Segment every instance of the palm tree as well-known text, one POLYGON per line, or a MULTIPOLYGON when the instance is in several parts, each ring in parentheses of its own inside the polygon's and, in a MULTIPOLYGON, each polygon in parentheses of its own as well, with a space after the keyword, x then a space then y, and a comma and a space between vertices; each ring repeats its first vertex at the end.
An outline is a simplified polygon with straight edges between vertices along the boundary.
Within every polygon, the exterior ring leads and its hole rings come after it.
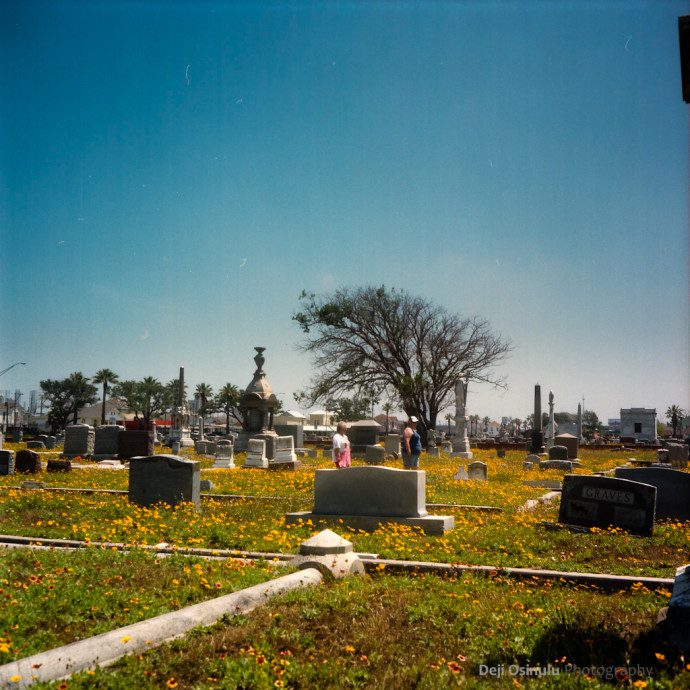
POLYGON ((105 426, 105 417, 106 399, 109 386, 118 382, 119 378, 114 372, 107 368, 105 368, 97 371, 93 379, 93 383, 98 384, 102 384, 103 388, 101 420, 101 424, 105 426))
POLYGON ((199 402, 199 412, 201 420, 200 429, 200 436, 203 440, 203 422, 206 415, 208 405, 212 398, 213 394, 212 388, 209 384, 201 383, 196 386, 195 393, 195 397, 199 402))
POLYGON ((237 420, 237 416, 234 413, 238 406, 241 395, 241 393, 238 387, 227 382, 220 390, 216 399, 216 404, 220 410, 224 412, 226 416, 226 435, 230 433, 230 419, 231 413, 237 420))
POLYGON ((73 423, 77 425, 78 417, 78 412, 81 407, 92 404, 96 401, 97 390, 81 372, 74 372, 65 380, 70 392, 72 403, 73 423))
POLYGON ((477 425, 480 419, 479 415, 475 414, 476 415, 471 415, 469 418, 471 424, 470 428, 471 430, 470 432, 472 436, 476 436, 477 432, 477 425))
POLYGON ((484 432, 487 433, 488 433, 488 426, 491 420, 490 421, 490 417, 486 416, 482 419, 482 421, 484 425, 484 432))
POLYGON ((667 409, 666 413, 666 419, 670 420, 673 430, 673 437, 676 437, 677 433, 677 429, 679 422, 685 415, 685 411, 675 404, 673 404, 667 409))
POLYGON ((454 417, 451 413, 447 413, 445 416, 448 426, 448 434, 450 437, 450 423, 454 418, 454 417))
POLYGON ((389 433, 389 430, 390 412, 392 409, 392 404, 389 402, 387 402, 383 404, 382 408, 386 416, 386 435, 390 434, 389 433))

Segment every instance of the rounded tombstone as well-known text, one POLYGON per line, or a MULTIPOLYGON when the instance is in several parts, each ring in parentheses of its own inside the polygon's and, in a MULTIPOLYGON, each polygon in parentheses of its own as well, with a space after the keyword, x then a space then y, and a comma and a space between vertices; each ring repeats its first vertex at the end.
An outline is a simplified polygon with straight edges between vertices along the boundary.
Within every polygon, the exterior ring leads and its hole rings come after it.
POLYGON ((550 448, 549 447, 548 456, 550 460, 568 460, 568 447, 559 445, 555 445, 550 448))

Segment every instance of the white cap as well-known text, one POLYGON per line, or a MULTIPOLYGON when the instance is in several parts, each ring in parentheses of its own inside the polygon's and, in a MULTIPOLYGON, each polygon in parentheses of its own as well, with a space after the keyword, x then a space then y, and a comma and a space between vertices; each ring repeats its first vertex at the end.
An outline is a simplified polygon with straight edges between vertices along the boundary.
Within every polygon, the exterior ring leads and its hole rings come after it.
POLYGON ((414 416, 411 416, 410 419, 411 422, 416 423, 418 422, 418 418, 414 416))

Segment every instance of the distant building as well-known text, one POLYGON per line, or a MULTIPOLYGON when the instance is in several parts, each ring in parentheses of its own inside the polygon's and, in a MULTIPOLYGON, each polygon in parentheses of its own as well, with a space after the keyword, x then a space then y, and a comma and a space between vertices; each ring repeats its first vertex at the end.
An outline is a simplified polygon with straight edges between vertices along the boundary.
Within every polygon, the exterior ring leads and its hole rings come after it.
POLYGON ((621 437, 633 437, 638 441, 657 441, 656 409, 638 408, 620 409, 621 417, 621 437))
POLYGON ((282 412, 274 417, 274 425, 304 425, 308 419, 299 411, 289 410, 282 412))
POLYGON ((310 411, 308 417, 308 424, 316 428, 320 427, 331 427, 333 423, 333 413, 323 410, 310 411))

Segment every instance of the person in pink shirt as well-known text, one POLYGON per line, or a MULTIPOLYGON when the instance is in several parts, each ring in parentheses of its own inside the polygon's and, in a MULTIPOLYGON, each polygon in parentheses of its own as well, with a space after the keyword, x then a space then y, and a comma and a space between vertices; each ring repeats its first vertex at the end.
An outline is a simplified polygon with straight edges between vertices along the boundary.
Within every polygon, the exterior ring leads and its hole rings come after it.
POLYGON ((350 467, 350 442, 346 434, 347 428, 347 424, 342 421, 337 423, 337 432, 333 437, 333 446, 332 457, 335 464, 336 468, 341 468, 350 467))

